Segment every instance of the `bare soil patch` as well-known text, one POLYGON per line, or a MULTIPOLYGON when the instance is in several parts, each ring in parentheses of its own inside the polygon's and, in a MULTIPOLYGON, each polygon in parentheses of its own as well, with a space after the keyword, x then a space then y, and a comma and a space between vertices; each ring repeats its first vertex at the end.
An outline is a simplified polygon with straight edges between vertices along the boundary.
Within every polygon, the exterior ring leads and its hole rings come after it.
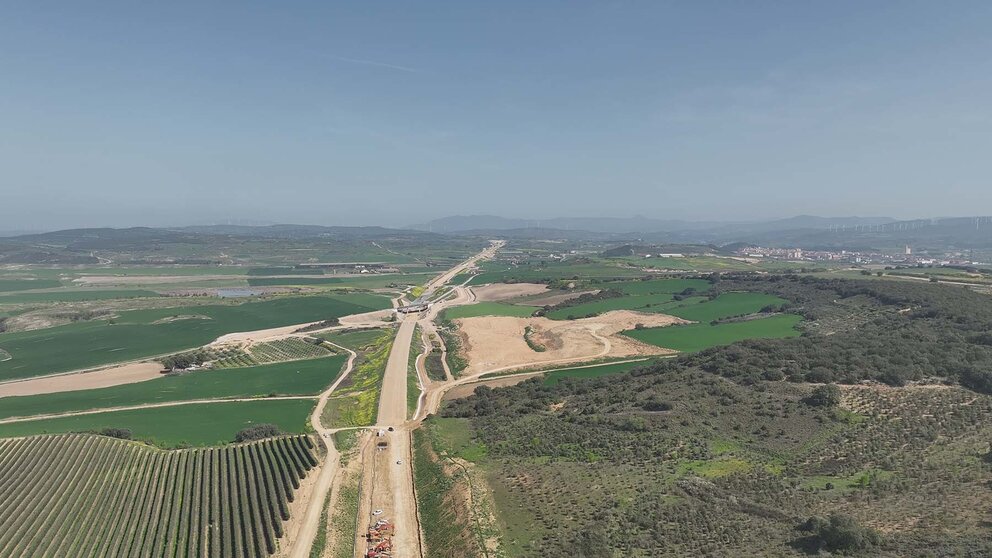
POLYGON ((395 315, 395 311, 391 308, 382 310, 350 315, 339 318, 339 322, 343 325, 354 326, 375 326, 386 325, 393 322, 387 321, 395 315))
POLYGON ((557 321, 544 318, 485 317, 460 319, 456 321, 464 341, 462 348, 469 363, 465 371, 466 376, 485 372, 518 368, 538 364, 562 361, 566 362, 605 357, 621 357, 672 354, 672 351, 644 344, 617 334, 621 331, 634 328, 637 323, 650 327, 658 327, 687 322, 682 319, 661 314, 626 311, 611 311, 595 317, 569 321, 557 321), (536 352, 525 342, 524 335, 527 326, 532 328, 532 337, 547 348, 544 352, 536 352))
POLYGON ((188 315, 181 315, 166 317, 152 322, 152 325, 169 323, 178 321, 189 320, 208 320, 213 319, 208 316, 196 314, 192 314, 188 315))
POLYGON ((140 362, 127 364, 95 371, 51 376, 20 381, 0 384, 0 397, 34 395, 101 388, 146 381, 161 377, 162 365, 156 362, 140 362))
POLYGON ((307 326, 315 324, 320 322, 310 322, 301 324, 259 330, 226 334, 217 338, 211 345, 221 345, 233 343, 254 343, 264 341, 271 341, 291 336, 297 330, 307 326))
POLYGON ((526 296, 547 293, 547 286, 543 284, 527 283, 505 284, 499 283, 478 287, 473 287, 472 290, 475 294, 478 301, 501 301, 526 296))
POLYGON ((275 556, 282 557, 289 556, 299 535, 310 501, 314 496, 315 487, 322 467, 328 466, 325 460, 320 465, 309 472, 305 478, 300 481, 300 488, 295 491, 295 499, 289 503, 289 511, 290 517, 284 524, 284 537, 278 540, 278 547, 275 556))

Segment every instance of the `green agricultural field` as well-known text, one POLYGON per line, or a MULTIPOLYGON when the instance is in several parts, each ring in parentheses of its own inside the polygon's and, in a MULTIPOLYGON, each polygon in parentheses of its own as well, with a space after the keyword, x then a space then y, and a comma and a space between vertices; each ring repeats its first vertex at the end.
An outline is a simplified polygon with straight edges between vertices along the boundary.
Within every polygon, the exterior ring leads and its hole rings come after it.
POLYGON ((430 274, 390 274, 386 275, 374 275, 354 277, 251 277, 247 279, 248 286, 324 286, 336 288, 363 289, 375 289, 386 288, 392 285, 405 285, 416 284, 428 278, 430 274))
POLYGON ((546 316, 552 319, 571 319, 591 316, 614 310, 633 310, 645 312, 671 313, 671 309, 688 304, 694 300, 703 300, 693 297, 680 301, 673 300, 673 296, 688 289, 693 289, 701 293, 712 287, 708 281, 700 279, 654 279, 647 280, 601 283, 591 282, 584 286, 615 290, 623 292, 627 296, 609 298, 571 305, 566 304, 549 312, 546 316))
POLYGON ((323 269, 307 268, 297 268, 290 266, 282 266, 280 267, 255 267, 247 269, 247 275, 251 277, 280 275, 324 275, 323 269))
POLYGON ((643 270, 626 267, 622 267, 610 262, 581 264, 567 262, 563 263, 548 263, 544 265, 522 265, 515 267, 493 263, 483 263, 483 272, 477 275, 469 281, 468 285, 480 285, 489 283, 510 282, 540 282, 552 280, 577 278, 588 279, 595 278, 604 279, 637 277, 644 274, 643 270))
POLYGON ((691 321, 706 322, 732 317, 756 313, 766 306, 779 306, 788 302, 784 299, 771 295, 749 292, 730 292, 719 295, 716 299, 696 304, 690 304, 666 310, 666 313, 691 321))
POLYGON ((635 310, 645 312, 661 312, 668 313, 666 304, 672 300, 672 294, 649 294, 645 295, 627 296, 602 299, 580 304, 558 308, 546 314, 548 318, 559 320, 580 318, 615 310, 635 310))
POLYGON ((55 288, 61 286, 61 282, 54 279, 0 279, 0 292, 7 292, 40 289, 55 288))
POLYGON ((711 282, 701 279, 652 279, 654 280, 634 281, 628 281, 616 283, 608 283, 600 286, 618 290, 630 295, 643 295, 665 293, 676 294, 691 288, 699 292, 703 292, 709 290, 711 286, 711 282))
POLYGON ((156 556, 265 557, 275 552, 284 533, 283 522, 290 517, 290 505, 301 481, 318 462, 311 438, 301 436, 276 438, 229 448, 166 452, 123 440, 91 435, 42 436, 0 442, 0 477, 19 481, 7 483, 1 495, 6 506, 0 511, 0 556, 156 556))
POLYGON ((108 428, 123 428, 131 430, 135 438, 163 447, 208 446, 231 442, 238 431, 253 425, 266 423, 274 424, 287 433, 300 434, 306 432, 309 414, 315 404, 315 400, 272 400, 261 399, 254 401, 193 404, 123 411, 110 411, 101 413, 0 424, 0 438, 27 436, 36 434, 96 431, 108 428))
POLYGON ((109 300, 154 297, 160 297, 159 293, 148 290, 61 290, 48 292, 30 293, 20 293, 4 295, 0 295, 0 305, 11 304, 43 303, 54 302, 75 302, 99 300, 109 300))
POLYGON ((581 367, 556 370, 549 372, 544 375, 544 384, 550 386, 555 385, 567 378, 577 378, 582 379, 599 377, 623 373, 635 368, 646 366, 652 363, 648 360, 641 360, 641 361, 607 364, 597 366, 581 367))
POLYGON ((696 352, 710 347, 729 344, 746 339, 795 337, 801 333, 795 328, 802 319, 799 315, 783 314, 766 318, 744 321, 715 324, 703 323, 624 331, 624 334, 640 341, 661 347, 687 352, 696 352))
MULTIPOLYGON (((55 276, 64 274, 72 277, 95 276, 122 276, 126 277, 147 276, 184 276, 221 275, 244 276, 249 268, 238 266, 197 265, 164 265, 160 266, 138 265, 122 265, 120 266, 74 268, 76 267, 47 269, 48 272, 55 276)), ((41 273, 43 269, 33 268, 31 272, 37 274, 41 273)))
POLYGON ((530 317, 538 308, 536 307, 524 306, 494 302, 481 302, 473 304, 458 306, 444 310, 444 319, 449 320, 472 317, 489 316, 530 317))
POLYGON ((369 294, 359 293, 328 296, 280 297, 265 301, 244 303, 239 305, 217 305, 126 311, 111 320, 98 320, 33 331, 0 334, 0 348, 11 354, 11 359, 0 363, 0 380, 32 377, 166 354, 201 346, 226 333, 255 330, 321 320, 390 307, 388 298, 369 294))
POLYGON ((221 398, 245 398, 275 395, 315 395, 322 391, 338 377, 346 360, 346 355, 234 369, 200 371, 177 376, 168 376, 143 382, 105 388, 29 396, 0 398, 0 419, 154 403, 221 398))
POLYGON ((383 336, 384 330, 381 328, 367 328, 369 329, 342 330, 323 333, 318 334, 317 336, 335 344, 354 350, 362 350, 373 344, 383 336))

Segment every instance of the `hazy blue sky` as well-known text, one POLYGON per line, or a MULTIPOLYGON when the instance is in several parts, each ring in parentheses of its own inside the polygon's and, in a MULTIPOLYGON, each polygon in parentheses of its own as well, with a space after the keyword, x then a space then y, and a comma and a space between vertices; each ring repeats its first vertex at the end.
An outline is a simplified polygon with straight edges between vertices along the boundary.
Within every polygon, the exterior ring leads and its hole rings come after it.
POLYGON ((488 213, 517 217, 631 215, 696 219, 756 219, 797 214, 918 216, 992 214, 992 2, 726 2, 426 1, 412 2, 3 2, 0 18, 0 229, 109 225, 210 223, 233 219, 324 224, 407 224, 449 214, 488 213))

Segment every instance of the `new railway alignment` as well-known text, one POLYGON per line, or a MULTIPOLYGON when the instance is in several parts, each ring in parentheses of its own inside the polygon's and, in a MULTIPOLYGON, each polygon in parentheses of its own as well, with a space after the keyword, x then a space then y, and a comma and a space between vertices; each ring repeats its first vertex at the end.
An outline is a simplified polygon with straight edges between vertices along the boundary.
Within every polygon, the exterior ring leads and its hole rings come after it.
MULTIPOLYGON (((376 486, 366 492, 383 498, 377 509, 370 502, 362 502, 359 533, 365 533, 380 518, 370 512, 376 509, 384 510, 382 515, 391 521, 395 527, 392 543, 393 556, 412 557, 424 557, 424 552, 413 478, 411 432, 417 426, 406 418, 407 377, 413 332, 417 324, 429 324, 439 310, 456 302, 464 303, 471 300, 471 293, 465 289, 453 295, 446 295, 422 315, 410 315, 404 318, 388 361, 380 399, 377 424, 383 432, 382 442, 386 444, 384 449, 375 449, 362 460, 365 468, 377 467, 376 463, 385 460, 388 466, 380 468, 375 477, 376 486)), ((421 297, 427 299, 460 273, 474 266, 481 259, 492 257, 503 245, 503 241, 493 241, 489 247, 428 282, 421 297)), ((419 385, 426 385, 418 367, 419 385)))

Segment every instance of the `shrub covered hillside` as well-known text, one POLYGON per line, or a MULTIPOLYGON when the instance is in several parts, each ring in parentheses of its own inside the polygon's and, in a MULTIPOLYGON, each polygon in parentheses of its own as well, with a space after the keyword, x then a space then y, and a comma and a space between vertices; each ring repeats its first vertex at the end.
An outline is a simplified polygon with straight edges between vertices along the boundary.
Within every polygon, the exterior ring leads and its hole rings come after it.
POLYGON ((712 374, 665 364, 614 376, 585 380, 568 379, 549 387, 536 378, 506 389, 477 388, 474 396, 449 403, 442 414, 469 421, 476 441, 484 445, 488 456, 481 463, 492 483, 509 555, 553 557, 674 556, 799 556, 825 551, 865 556, 908 557, 992 555, 992 538, 987 524, 992 520, 992 458, 988 457, 992 430, 992 398, 959 388, 860 386, 841 388, 839 401, 833 388, 815 393, 812 386, 782 382, 742 385, 712 374))
POLYGON ((792 276, 752 277, 744 276, 718 281, 715 292, 739 290, 760 291, 792 301, 784 307, 787 312, 803 314, 806 333, 801 338, 746 341, 733 346, 711 349, 685 359, 684 364, 746 382, 786 378, 796 381, 854 383, 868 378, 898 387, 909 381, 946 379, 983 393, 992 393, 992 297, 961 287, 937 284, 896 281, 866 281, 830 280, 792 276))
MULTIPOLYGON (((502 389, 478 388, 472 397, 448 403, 441 414, 466 421, 486 457, 480 464, 488 473, 511 556, 799 556, 820 554, 897 557, 992 556, 992 396, 992 297, 956 287, 926 283, 833 280, 788 276, 742 276, 717 279, 707 297, 739 291, 764 292, 789 301, 761 313, 789 312, 803 315, 801 338, 753 340, 686 355, 623 374, 587 380, 566 379, 552 386, 536 379, 502 389)), ((725 320, 749 320, 753 316, 736 316, 725 320)))

